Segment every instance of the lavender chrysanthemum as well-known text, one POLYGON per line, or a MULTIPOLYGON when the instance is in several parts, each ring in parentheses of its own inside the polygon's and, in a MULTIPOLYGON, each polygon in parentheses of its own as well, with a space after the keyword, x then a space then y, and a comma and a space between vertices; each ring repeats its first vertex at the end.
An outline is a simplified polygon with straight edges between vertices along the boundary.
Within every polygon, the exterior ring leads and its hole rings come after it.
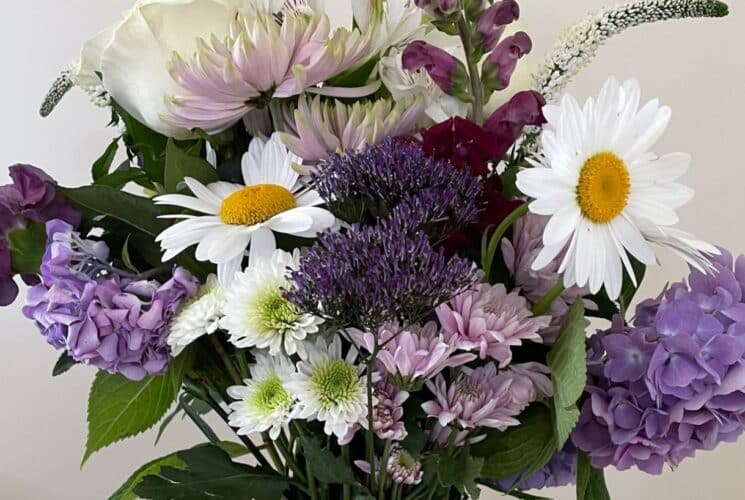
POLYGON ((373 331, 390 320, 400 320, 404 323, 414 322, 438 305, 448 300, 474 283, 476 275, 474 267, 469 261, 456 257, 448 259, 443 252, 433 248, 426 234, 410 230, 413 221, 394 219, 382 220, 375 226, 353 226, 345 232, 337 233, 328 231, 320 235, 317 243, 310 249, 297 270, 290 275, 295 288, 284 295, 301 310, 339 321, 343 324, 373 331))
POLYGON ((65 349, 74 360, 114 373, 119 373, 132 380, 139 380, 150 374, 163 373, 171 358, 167 338, 169 321, 177 312, 181 304, 197 292, 198 282, 185 270, 176 268, 171 279, 164 284, 149 280, 141 280, 118 271, 108 264, 108 248, 105 244, 82 239, 65 221, 53 220, 47 224, 49 243, 41 268, 42 283, 29 290, 26 305, 23 310, 25 316, 35 321, 49 343, 59 349, 65 349))
POLYGON ((597 334, 591 341, 588 353, 588 368, 591 375, 587 391, 591 397, 583 404, 580 422, 573 435, 574 443, 589 454, 592 464, 597 467, 612 465, 622 470, 635 466, 648 473, 660 474, 665 464, 675 466, 698 450, 711 450, 720 443, 734 440, 743 430, 745 423, 745 255, 734 260, 728 252, 722 250, 722 255, 712 259, 716 271, 709 276, 693 269, 687 282, 672 284, 658 299, 645 301, 638 307, 634 327, 625 327, 619 317, 610 330, 597 334))
POLYGON ((449 162, 432 158, 425 153, 419 144, 412 141, 388 138, 378 145, 333 156, 313 173, 313 177, 319 193, 336 215, 350 222, 357 222, 389 217, 396 207, 404 206, 410 218, 418 220, 419 227, 426 227, 430 230, 437 230, 439 237, 475 221, 478 209, 476 203, 481 189, 479 180, 454 168, 449 162))

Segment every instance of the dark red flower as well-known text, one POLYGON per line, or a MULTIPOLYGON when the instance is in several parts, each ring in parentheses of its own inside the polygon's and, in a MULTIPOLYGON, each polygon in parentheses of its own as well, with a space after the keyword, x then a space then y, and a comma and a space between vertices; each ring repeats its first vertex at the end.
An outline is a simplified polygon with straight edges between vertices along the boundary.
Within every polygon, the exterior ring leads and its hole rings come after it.
POLYGON ((469 171, 474 175, 486 175, 488 171, 488 162, 500 158, 505 153, 498 146, 498 142, 493 133, 487 131, 475 123, 459 117, 455 117, 421 131, 423 142, 423 147, 426 152, 437 159, 449 160, 456 168, 469 171))

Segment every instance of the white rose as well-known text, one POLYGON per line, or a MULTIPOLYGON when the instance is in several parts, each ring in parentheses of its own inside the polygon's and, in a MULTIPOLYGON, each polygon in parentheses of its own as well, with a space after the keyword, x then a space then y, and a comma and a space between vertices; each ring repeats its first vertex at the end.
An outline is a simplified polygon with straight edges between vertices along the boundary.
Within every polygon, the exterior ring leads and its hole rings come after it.
POLYGON ((196 51, 198 38, 208 39, 213 35, 222 38, 226 36, 242 2, 238 0, 139 0, 134 7, 125 13, 121 22, 101 32, 83 46, 79 62, 72 68, 71 81, 91 93, 102 87, 122 107, 135 118, 154 130, 167 136, 182 139, 191 137, 191 133, 187 130, 167 124, 161 118, 166 109, 166 96, 181 94, 181 88, 169 74, 168 67, 174 52, 188 59, 196 51), (103 75, 103 82, 97 75, 103 75))

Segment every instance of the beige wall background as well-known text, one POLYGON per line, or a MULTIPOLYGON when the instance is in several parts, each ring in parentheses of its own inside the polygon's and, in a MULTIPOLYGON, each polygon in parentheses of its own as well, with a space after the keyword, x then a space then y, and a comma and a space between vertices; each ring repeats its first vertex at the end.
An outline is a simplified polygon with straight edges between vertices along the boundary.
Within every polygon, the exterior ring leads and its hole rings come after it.
MULTIPOLYGON (((742 96, 745 73, 742 50, 745 45, 745 7, 732 0, 732 14, 726 20, 677 22, 639 28, 614 39, 601 51, 599 59, 575 81, 570 90, 581 99, 596 93, 608 75, 639 78, 647 98, 659 97, 674 109, 674 119, 659 147, 660 152, 683 150, 692 154, 695 162, 685 181, 697 190, 696 199, 681 211, 682 227, 712 242, 744 253, 745 175, 743 118, 745 107, 742 96)), ((0 498, 10 500, 100 500, 108 497, 138 466, 151 459, 198 442, 202 438, 185 422, 175 422, 155 449, 153 431, 100 452, 81 471, 80 464, 86 433, 86 402, 93 371, 78 366, 61 378, 51 379, 51 369, 58 356, 21 316, 19 305, 0 311, 0 498)), ((90 106, 82 92, 73 91, 49 119, 40 119, 36 110, 49 84, 77 52, 84 39, 114 21, 132 0, 40 0, 12 3, 4 0, 0 24, 0 110, 0 166, 26 161, 44 168, 65 185, 87 183, 90 165, 116 132, 105 128, 108 113, 90 106)), ((615 500, 745 498, 742 482, 745 460, 745 437, 740 443, 723 445, 655 478, 633 471, 608 473, 609 486, 615 500)), ((572 0, 554 1, 522 0, 523 20, 536 45, 530 62, 537 63, 563 29, 594 8, 613 4, 613 0, 572 0)), ((668 255, 661 255, 662 267, 650 270, 640 296, 655 295, 666 282, 679 279, 685 272, 684 266, 668 255)), ((559 499, 573 499, 572 488, 540 493, 559 499)), ((336 7, 347 6, 347 0, 328 0, 336 7)), ((0 183, 8 178, 3 170, 0 183)))

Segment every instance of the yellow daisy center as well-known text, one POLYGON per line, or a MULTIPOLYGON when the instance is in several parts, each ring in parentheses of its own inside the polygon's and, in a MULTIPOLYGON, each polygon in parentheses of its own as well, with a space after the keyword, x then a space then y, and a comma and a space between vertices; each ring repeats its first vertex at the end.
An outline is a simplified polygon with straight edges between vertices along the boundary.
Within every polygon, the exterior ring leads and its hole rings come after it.
POLYGON ((219 215, 224 223, 232 225, 252 225, 263 222, 278 214, 296 207, 296 202, 292 193, 284 187, 273 184, 259 184, 246 187, 232 194, 223 201, 219 215))
POLYGON ((576 191, 577 200, 583 214, 587 218, 596 223, 606 223, 612 220, 621 213, 626 206, 631 187, 629 174, 625 162, 612 152, 601 152, 589 158, 582 167, 576 191))

